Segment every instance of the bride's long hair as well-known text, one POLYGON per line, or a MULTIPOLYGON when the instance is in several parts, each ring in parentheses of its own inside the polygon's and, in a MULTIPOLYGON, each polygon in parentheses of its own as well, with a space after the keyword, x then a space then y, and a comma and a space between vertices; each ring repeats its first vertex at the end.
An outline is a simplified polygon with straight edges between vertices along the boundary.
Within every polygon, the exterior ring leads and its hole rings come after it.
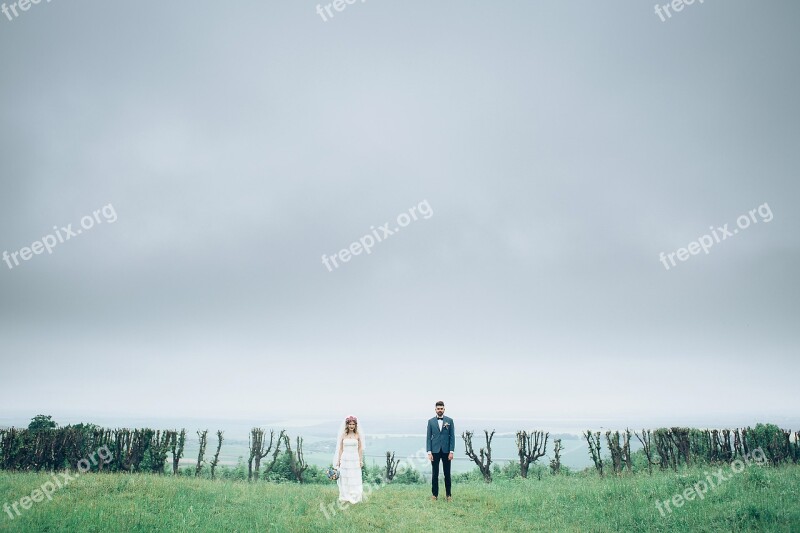
POLYGON ((350 434, 350 431, 348 426, 351 421, 355 423, 355 428, 353 432, 354 436, 360 436, 358 426, 358 421, 356 417, 350 416, 345 420, 344 427, 344 435, 346 436, 350 434))
POLYGON ((349 428, 347 427, 349 422, 355 422, 356 426, 353 433, 357 438, 360 444, 362 451, 365 450, 365 439, 364 434, 360 429, 358 419, 354 416, 351 415, 346 418, 342 427, 341 425, 337 438, 332 464, 336 464, 338 460, 341 447, 344 437, 350 434, 349 428))

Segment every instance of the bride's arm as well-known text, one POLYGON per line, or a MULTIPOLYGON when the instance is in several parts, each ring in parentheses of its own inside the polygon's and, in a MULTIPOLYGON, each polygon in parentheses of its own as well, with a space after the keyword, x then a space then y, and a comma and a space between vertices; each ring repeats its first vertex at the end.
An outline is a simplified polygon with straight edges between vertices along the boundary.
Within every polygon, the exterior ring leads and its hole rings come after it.
POLYGON ((360 466, 363 467, 363 451, 361 439, 359 437, 358 442, 358 448, 359 456, 360 466))
POLYGON ((336 466, 339 467, 341 462, 341 458, 343 450, 343 437, 339 442, 339 452, 336 466))

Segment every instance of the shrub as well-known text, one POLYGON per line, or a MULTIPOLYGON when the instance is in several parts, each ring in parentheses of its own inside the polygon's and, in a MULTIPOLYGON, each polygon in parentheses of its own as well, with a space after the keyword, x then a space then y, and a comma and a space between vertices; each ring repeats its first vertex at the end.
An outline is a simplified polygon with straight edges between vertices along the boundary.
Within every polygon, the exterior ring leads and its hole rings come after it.
POLYGON ((38 431, 54 429, 57 427, 57 423, 52 420, 52 416, 48 415, 36 415, 31 421, 28 427, 28 430, 33 433, 38 431))
POLYGON ((239 456, 236 466, 233 467, 222 465, 218 467, 218 476, 223 479, 232 480, 238 480, 243 481, 247 479, 247 466, 242 456, 239 456))
POLYGON ((394 484, 413 484, 422 483, 423 479, 420 473, 416 470, 410 467, 404 468, 398 471, 394 478, 392 482, 394 484))
POLYGON ((453 476, 453 480, 459 482, 463 483, 478 482, 476 481, 484 482, 484 476, 476 466, 471 471, 465 472, 460 473, 453 476))
POLYGON ((748 428, 746 431, 746 438, 750 453, 760 447, 772 465, 776 465, 783 461, 788 460, 791 454, 789 449, 787 448, 784 433, 779 427, 773 424, 763 424, 759 423, 752 429, 748 428))
MULTIPOLYGON (((514 479, 521 476, 521 470, 520 463, 516 461, 510 461, 501 467, 497 464, 493 464, 493 478, 502 479, 514 479)), ((532 464, 529 469, 528 476, 531 477, 536 477, 537 475, 535 471, 538 465, 532 464)))

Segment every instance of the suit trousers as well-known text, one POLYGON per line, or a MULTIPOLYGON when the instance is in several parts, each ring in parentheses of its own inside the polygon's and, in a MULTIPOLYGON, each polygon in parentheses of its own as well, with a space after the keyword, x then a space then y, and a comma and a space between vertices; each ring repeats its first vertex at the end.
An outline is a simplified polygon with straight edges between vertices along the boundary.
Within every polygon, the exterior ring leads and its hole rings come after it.
POLYGON ((433 453, 432 470, 432 495, 438 497, 439 491, 438 479, 439 477, 439 461, 441 460, 443 464, 443 468, 446 496, 451 497, 451 460, 448 460, 449 452, 441 452, 433 453))

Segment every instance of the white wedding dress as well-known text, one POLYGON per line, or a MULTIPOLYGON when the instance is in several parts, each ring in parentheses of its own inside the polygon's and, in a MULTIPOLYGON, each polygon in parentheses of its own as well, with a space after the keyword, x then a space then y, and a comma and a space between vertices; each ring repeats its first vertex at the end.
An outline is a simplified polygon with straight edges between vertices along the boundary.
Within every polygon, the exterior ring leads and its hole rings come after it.
POLYGON ((343 448, 337 483, 339 488, 339 501, 344 501, 352 503, 357 503, 362 501, 363 492, 362 475, 360 464, 358 449, 359 439, 345 438, 343 441, 343 448))

